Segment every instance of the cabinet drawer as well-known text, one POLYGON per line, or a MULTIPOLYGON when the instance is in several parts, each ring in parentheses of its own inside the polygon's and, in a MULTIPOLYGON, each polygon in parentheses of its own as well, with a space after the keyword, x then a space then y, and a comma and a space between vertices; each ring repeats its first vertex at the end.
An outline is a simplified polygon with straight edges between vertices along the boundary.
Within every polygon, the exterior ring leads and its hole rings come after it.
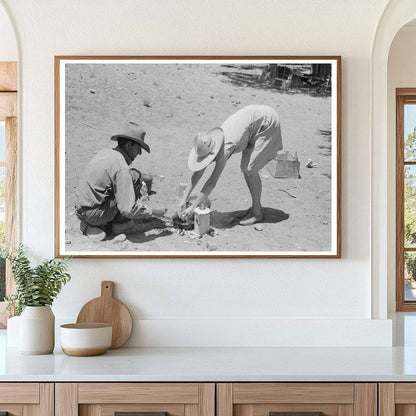
POLYGON ((379 416, 412 416, 416 415, 416 383, 379 383, 379 416))
POLYGON ((169 416, 215 416, 215 384, 211 383, 75 383, 58 383, 55 387, 56 416, 113 416, 117 413, 130 412, 140 413, 144 416, 158 416, 157 414, 169 416))
POLYGON ((53 416, 54 412, 54 385, 50 383, 0 383, 0 414, 4 413, 10 416, 43 415, 41 416, 53 416))
POLYGON ((0 383, 0 403, 17 403, 34 404, 38 404, 40 400, 39 383, 0 383))
POLYGON ((167 384, 155 383, 113 383, 109 384, 91 383, 80 383, 78 386, 78 403, 171 403, 198 404, 199 400, 199 385, 196 383, 171 383, 167 384))
POLYGON ((359 416, 377 416, 377 385, 373 383, 219 383, 217 387, 217 416, 359 416))

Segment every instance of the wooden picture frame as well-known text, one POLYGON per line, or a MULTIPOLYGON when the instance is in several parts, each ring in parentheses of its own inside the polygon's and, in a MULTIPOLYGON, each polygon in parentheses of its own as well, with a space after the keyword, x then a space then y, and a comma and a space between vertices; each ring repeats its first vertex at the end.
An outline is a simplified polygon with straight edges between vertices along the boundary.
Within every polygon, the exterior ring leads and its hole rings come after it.
POLYGON ((339 258, 341 254, 341 57, 334 56, 55 56, 55 256, 72 255, 78 257, 209 258, 339 258), (155 214, 158 207, 169 208, 165 216, 128 220, 135 230, 119 237, 114 226, 115 218, 104 225, 99 224, 98 239, 95 224, 85 222, 85 211, 89 215, 98 202, 85 201, 86 192, 94 188, 84 172, 91 169, 92 160, 99 151, 118 145, 109 138, 123 134, 123 126, 130 122, 138 123, 146 132, 145 141, 152 151, 138 156, 128 168, 136 167, 153 193, 137 201, 155 214), (209 149, 215 158, 208 166, 190 198, 191 208, 203 185, 215 185, 206 204, 212 204, 207 234, 200 235, 202 229, 190 230, 192 214, 185 219, 175 216, 180 197, 192 174, 188 166, 188 158, 196 136, 204 131, 198 140, 215 140, 210 136, 213 128, 229 129, 223 135, 221 151, 209 149), (231 144, 231 132, 244 117, 253 117, 241 136, 231 144), (227 163, 217 182, 210 177, 223 153, 227 163), (258 215, 244 211, 251 206, 255 209, 259 188, 263 208, 258 215), (281 129, 283 148, 277 143, 277 128, 281 129), (100 229, 105 233, 102 241, 100 229), (227 118, 238 112, 233 119, 227 118))

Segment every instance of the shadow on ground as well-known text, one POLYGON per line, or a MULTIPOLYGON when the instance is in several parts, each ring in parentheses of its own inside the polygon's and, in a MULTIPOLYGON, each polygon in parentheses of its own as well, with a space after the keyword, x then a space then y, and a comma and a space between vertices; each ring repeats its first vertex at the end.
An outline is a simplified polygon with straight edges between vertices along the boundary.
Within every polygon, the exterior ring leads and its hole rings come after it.
MULTIPOLYGON (((228 228, 232 228, 238 225, 239 221, 245 216, 246 210, 238 210, 240 211, 223 212, 213 211, 211 214, 211 225, 216 228, 224 229, 228 228)), ((264 216, 262 223, 278 223, 288 219, 290 215, 283 211, 278 209, 267 207, 268 208, 263 208, 264 216)))
MULTIPOLYGON (((158 218, 152 218, 146 221, 142 221, 138 227, 137 233, 127 235, 127 240, 134 243, 142 243, 152 241, 158 238, 170 236, 172 233, 170 230, 166 229, 167 226, 165 222, 158 218)), ((113 234, 109 239, 116 237, 113 234)))

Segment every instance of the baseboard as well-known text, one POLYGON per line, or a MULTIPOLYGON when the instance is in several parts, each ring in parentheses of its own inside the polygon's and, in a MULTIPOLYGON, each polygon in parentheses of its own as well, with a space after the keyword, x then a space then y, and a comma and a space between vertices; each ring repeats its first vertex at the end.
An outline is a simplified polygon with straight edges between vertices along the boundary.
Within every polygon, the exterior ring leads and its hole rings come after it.
MULTIPOLYGON (((125 347, 132 347, 392 347, 392 320, 352 319, 219 319, 194 319, 160 318, 156 319, 142 317, 134 320, 133 332, 125 347)), ((73 319, 66 317, 57 317, 57 325, 73 321, 73 319)))

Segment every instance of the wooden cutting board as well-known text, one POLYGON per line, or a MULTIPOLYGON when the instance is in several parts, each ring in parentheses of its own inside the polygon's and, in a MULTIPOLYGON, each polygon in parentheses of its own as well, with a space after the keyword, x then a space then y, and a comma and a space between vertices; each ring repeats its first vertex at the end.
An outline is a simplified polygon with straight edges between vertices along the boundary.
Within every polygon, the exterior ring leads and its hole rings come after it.
POLYGON ((111 349, 117 348, 121 346, 127 341, 131 334, 132 330, 132 317, 127 307, 120 301, 114 298, 113 294, 115 283, 111 281, 103 281, 101 284, 101 296, 90 301, 83 306, 77 317, 77 323, 107 323, 112 325, 112 340, 111 349))

